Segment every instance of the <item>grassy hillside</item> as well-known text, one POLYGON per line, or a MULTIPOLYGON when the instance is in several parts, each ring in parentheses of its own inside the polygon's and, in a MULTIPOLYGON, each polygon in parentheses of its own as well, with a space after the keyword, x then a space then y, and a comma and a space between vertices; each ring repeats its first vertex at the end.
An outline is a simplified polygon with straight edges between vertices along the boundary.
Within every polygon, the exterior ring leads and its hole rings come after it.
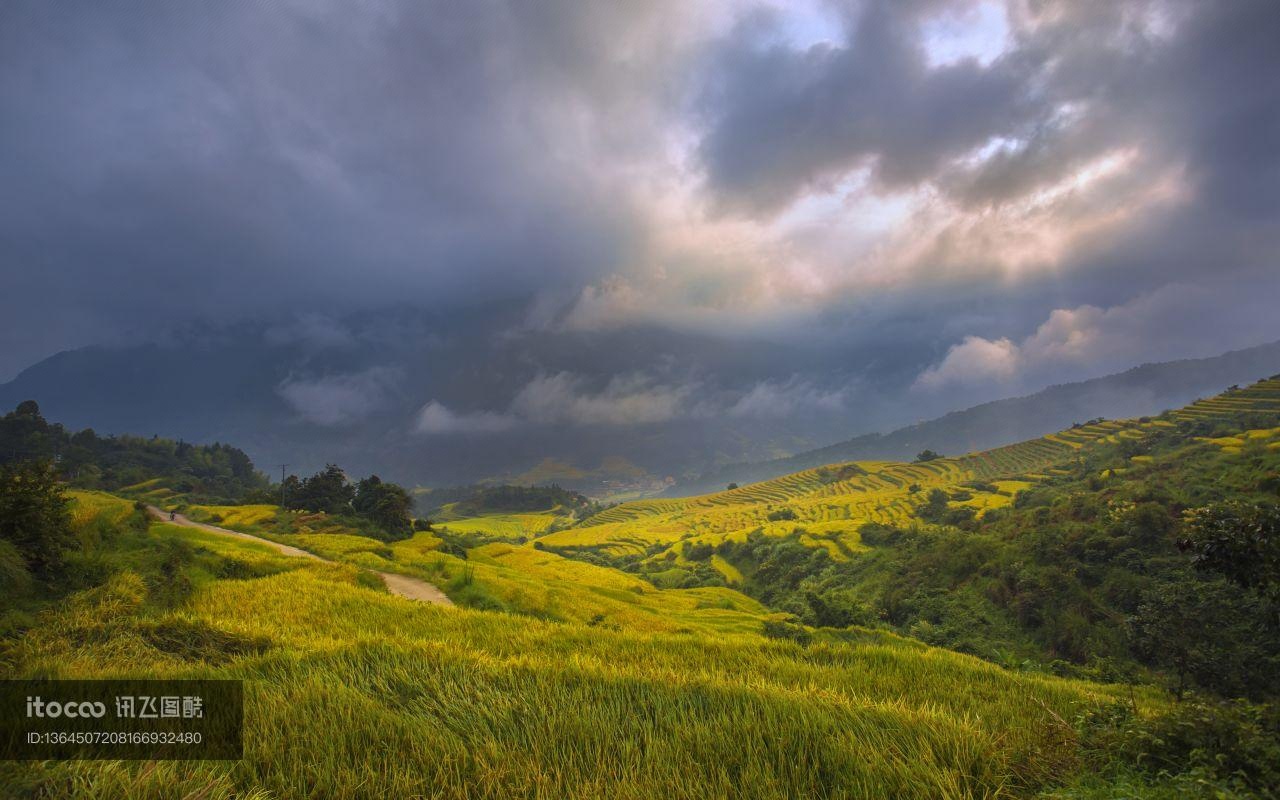
MULTIPOLYGON (((1199 574, 1179 546, 1224 498, 1260 510, 1280 492, 1280 379, 1272 379, 1154 419, 1095 422, 1018 445, 921 463, 859 462, 831 465, 703 497, 630 503, 599 511, 575 525, 563 510, 513 511, 457 506, 432 529, 391 544, 362 534, 343 518, 260 505, 194 505, 169 497, 190 516, 310 550, 338 563, 283 557, 263 545, 145 520, 130 498, 75 491, 68 520, 75 537, 62 568, 6 596, 0 609, 0 672, 5 677, 232 677, 247 681, 246 756, 241 762, 43 762, 0 766, 5 794, 39 797, 786 797, 1267 797, 1280 777, 1280 721, 1272 706, 1280 664, 1265 587, 1199 574), (440 608, 393 596, 370 570, 414 576, 439 585, 460 607, 440 608)), ((22 577, 11 552, 0 550, 0 568, 22 577)))
MULTIPOLYGON (((87 555, 110 567, 101 583, 54 602, 7 632, 1 661, 6 677, 99 678, 122 676, 227 677, 247 680, 246 757, 242 762, 51 762, 3 765, 0 780, 7 793, 52 797, 714 797, 929 797, 1023 796, 1079 770, 1083 756, 1070 721, 1088 710, 1138 703, 1150 713, 1164 707, 1158 697, 1076 681, 1010 673, 975 659, 882 634, 847 632, 802 645, 735 631, 669 632, 542 621, 500 613, 419 605, 365 585, 355 568, 282 557, 259 545, 161 524, 138 528, 130 503, 80 493, 74 511, 87 555)), ((574 580, 581 600, 596 588, 574 580)))
POLYGON ((573 529, 547 534, 534 545, 560 554, 622 569, 664 587, 731 585, 788 618, 771 633, 794 636, 801 626, 874 626, 1021 670, 1162 685, 1179 695, 1194 691, 1264 703, 1273 720, 1262 728, 1280 734, 1274 702, 1280 695, 1280 563, 1280 377, 1201 400, 1157 418, 1091 422, 1053 435, 991 451, 917 464, 862 462, 825 467, 702 497, 648 501, 611 508, 573 529))
MULTIPOLYGON (((512 612, 553 621, 571 621, 605 627, 674 632, 713 631, 760 631, 764 620, 775 615, 750 598, 726 588, 706 587, 683 590, 662 590, 635 576, 520 545, 526 538, 524 526, 507 531, 491 517, 451 520, 433 531, 416 533, 411 539, 390 544, 364 536, 320 514, 298 514, 270 506, 185 506, 189 516, 306 549, 326 558, 372 570, 409 575, 439 585, 456 603, 478 609, 512 612)), ((512 515, 499 515, 504 523, 512 515)))
POLYGON ((978 515, 1009 505, 1015 495, 1076 461, 1086 445, 1140 439, 1152 431, 1173 424, 1165 420, 1100 421, 1041 438, 978 453, 920 463, 854 462, 825 466, 722 492, 688 498, 645 500, 616 506, 583 521, 579 526, 541 538, 543 546, 566 552, 585 547, 616 554, 648 554, 652 560, 667 558, 668 551, 679 557, 685 548, 701 543, 715 544, 725 539, 743 540, 753 530, 780 537, 802 528, 805 542, 827 549, 835 560, 844 560, 862 548, 858 530, 866 523, 907 524, 916 519, 915 510, 935 488, 958 495, 954 505, 973 508, 978 515))
POLYGON ((21 402, 15 410, 0 416, 0 464, 31 460, 55 462, 60 475, 72 485, 87 489, 106 489, 155 502, 191 499, 237 502, 268 484, 243 451, 225 444, 197 445, 156 437, 148 439, 135 436, 99 436, 91 429, 72 432, 60 424, 47 422, 34 400, 21 402))
POLYGON ((1103 456, 1119 459, 1110 474, 1130 468, 1129 456, 1144 459, 1137 451, 1156 442, 1196 443, 1198 433, 1248 431, 1250 439, 1270 444, 1268 428, 1280 413, 1280 379, 1270 379, 1157 417, 1128 420, 1094 420, 1051 435, 986 451, 916 463, 865 461, 828 465, 721 492, 687 498, 653 499, 623 504, 594 515, 574 527, 539 538, 539 546, 562 554, 630 565, 644 573, 677 572, 687 586, 706 582, 710 571, 691 564, 687 554, 701 549, 700 564, 709 564, 729 583, 735 583, 732 570, 712 561, 706 547, 746 541, 749 536, 794 537, 807 546, 824 550, 832 561, 846 561, 867 549, 861 535, 866 526, 937 527, 939 523, 976 523, 1012 505, 1021 492, 1072 478, 1088 460, 1103 456), (921 508, 939 501, 943 504, 922 517, 921 508))
POLYGON ((1189 403, 1198 395, 1217 391, 1231 383, 1251 381, 1280 369, 1280 341, 1212 357, 1143 365, 1119 374, 1049 388, 1028 396, 994 401, 895 430, 886 434, 871 434, 770 461, 726 465, 694 480, 684 480, 671 491, 684 495, 713 491, 729 484, 755 482, 831 463, 877 459, 906 460, 927 447, 947 454, 985 449, 1034 438, 1100 414, 1115 417, 1143 416, 1189 403))

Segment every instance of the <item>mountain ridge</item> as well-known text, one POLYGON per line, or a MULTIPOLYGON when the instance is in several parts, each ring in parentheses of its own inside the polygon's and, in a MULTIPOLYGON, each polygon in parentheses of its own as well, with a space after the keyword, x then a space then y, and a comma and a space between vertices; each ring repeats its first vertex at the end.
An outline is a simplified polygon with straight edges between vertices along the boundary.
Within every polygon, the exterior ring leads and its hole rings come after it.
POLYGON ((1145 416, 1184 405, 1202 395, 1216 393, 1231 384, 1249 382, 1280 371, 1280 340, 1204 358, 1145 363, 1117 373, 1081 381, 1052 385, 1032 394, 990 401, 884 433, 863 434, 834 444, 767 461, 736 463, 704 474, 692 481, 680 482, 662 496, 679 497, 714 491, 730 483, 747 484, 832 463, 872 459, 908 461, 926 448, 952 456, 997 447, 1044 435, 1096 417, 1117 418, 1145 416))

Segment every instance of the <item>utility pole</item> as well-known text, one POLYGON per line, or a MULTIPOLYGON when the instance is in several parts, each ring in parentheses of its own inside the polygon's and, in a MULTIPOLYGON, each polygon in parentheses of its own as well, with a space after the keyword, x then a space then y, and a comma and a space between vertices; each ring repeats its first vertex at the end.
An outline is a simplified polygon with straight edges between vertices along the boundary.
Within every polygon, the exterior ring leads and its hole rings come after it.
POLYGON ((285 509, 285 471, 289 464, 281 464, 281 483, 280 490, 281 496, 280 503, 281 509, 285 509))

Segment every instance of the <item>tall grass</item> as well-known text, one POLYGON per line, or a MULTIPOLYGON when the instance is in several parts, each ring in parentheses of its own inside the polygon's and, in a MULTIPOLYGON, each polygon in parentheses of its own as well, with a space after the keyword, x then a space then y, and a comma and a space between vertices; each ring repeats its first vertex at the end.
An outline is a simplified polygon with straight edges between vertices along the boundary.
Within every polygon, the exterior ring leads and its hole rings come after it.
POLYGON ((169 797, 707 798, 882 797, 923 798, 1021 796, 1076 769, 1070 720, 1078 710, 1114 702, 1112 689, 1079 682, 1009 673, 978 660, 882 635, 857 643, 826 641, 806 647, 743 633, 671 633, 543 621, 508 614, 433 607, 361 588, 356 568, 285 559, 258 545, 156 524, 147 535, 156 546, 179 537, 202 555, 253 567, 263 577, 203 578, 185 605, 167 610, 152 602, 148 581, 129 571, 72 598, 8 648, 11 675, 35 677, 221 677, 247 680, 246 757, 240 762, 52 762, 7 765, 0 770, 0 788, 48 797, 169 797), (184 631, 188 645, 176 648, 157 631, 184 631))

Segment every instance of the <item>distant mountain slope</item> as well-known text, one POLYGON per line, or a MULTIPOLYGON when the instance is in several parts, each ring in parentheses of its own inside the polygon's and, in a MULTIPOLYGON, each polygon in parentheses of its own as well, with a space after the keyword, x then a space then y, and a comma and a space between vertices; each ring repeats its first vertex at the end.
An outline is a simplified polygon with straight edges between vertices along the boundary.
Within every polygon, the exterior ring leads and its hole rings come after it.
POLYGON ((1054 386, 1028 396, 990 402, 883 434, 868 434, 825 447, 774 460, 730 465, 675 486, 666 496, 685 496, 723 489, 729 483, 747 484, 827 464, 850 461, 882 459, 908 461, 926 448, 948 455, 959 455, 1035 438, 1096 417, 1121 418, 1155 414, 1168 409, 1183 406, 1199 397, 1218 393, 1231 384, 1246 383, 1280 372, 1280 341, 1206 358, 1146 364, 1121 373, 1081 382, 1054 386))
POLYGON ((101 434, 153 435, 199 443, 238 442, 256 463, 275 473, 283 462, 302 475, 334 462, 359 475, 377 471, 381 477, 410 485, 447 486, 484 480, 554 482, 600 496, 639 495, 662 490, 666 475, 695 476, 717 463, 756 460, 805 449, 833 440, 849 428, 837 410, 824 415, 779 414, 766 419, 717 418, 664 411, 631 424, 614 424, 612 418, 566 419, 557 409, 579 397, 602 397, 615 374, 645 376, 663 388, 658 399, 678 396, 687 374, 706 376, 700 387, 723 405, 768 377, 771 364, 796 362, 802 356, 790 347, 670 333, 650 328, 596 333, 561 331, 503 335, 522 324, 523 315, 506 307, 485 306, 473 317, 408 310, 309 322, 247 323, 217 327, 197 323, 163 343, 87 347, 54 355, 0 385, 0 411, 34 399, 46 415, 76 429, 89 427, 101 434), (530 385, 555 394, 532 415, 516 416, 509 409, 530 385), (442 409, 429 427, 420 416, 429 403, 442 409), (674 353, 694 366, 671 368, 674 353))

